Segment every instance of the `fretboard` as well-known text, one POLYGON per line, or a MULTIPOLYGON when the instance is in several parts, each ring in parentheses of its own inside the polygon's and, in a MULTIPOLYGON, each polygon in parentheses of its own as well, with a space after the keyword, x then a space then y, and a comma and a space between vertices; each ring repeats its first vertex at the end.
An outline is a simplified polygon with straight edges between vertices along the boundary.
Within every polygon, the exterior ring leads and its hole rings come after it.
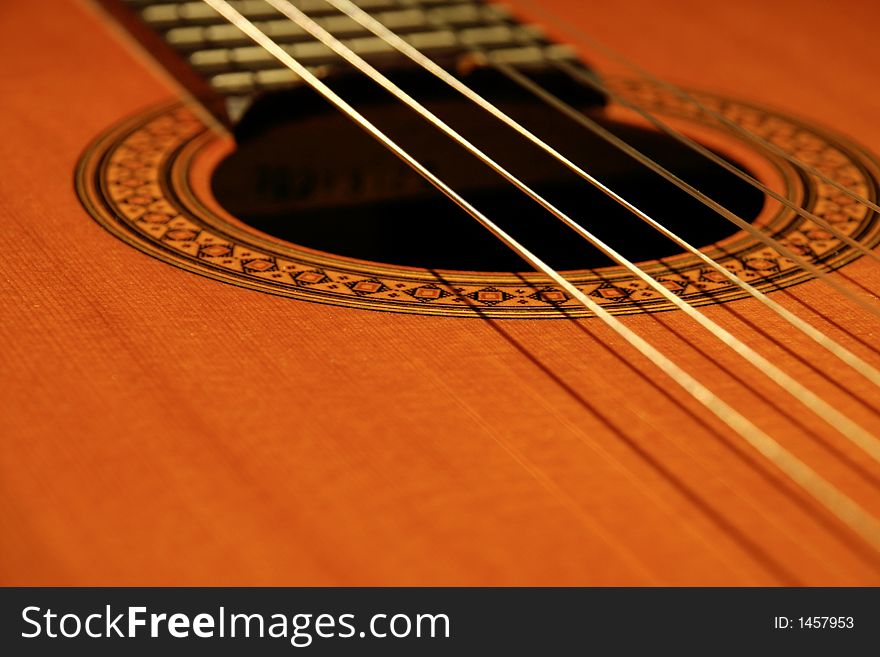
MULTIPOLYGON (((442 65, 450 66, 464 54, 477 51, 496 61, 533 66, 556 59, 574 60, 576 56, 569 47, 550 42, 537 26, 520 24, 502 7, 477 0, 356 0, 356 4, 403 37, 412 45, 442 65)), ((224 97, 232 107, 260 92, 281 89, 298 83, 298 77, 202 1, 178 2, 164 0, 125 0, 126 4, 217 93, 224 97)), ((236 0, 232 5, 288 51, 298 61, 320 75, 332 75, 333 71, 343 66, 338 56, 263 0, 236 0)), ((293 4, 363 57, 378 67, 391 67, 408 63, 393 47, 323 0, 294 0, 293 4)))

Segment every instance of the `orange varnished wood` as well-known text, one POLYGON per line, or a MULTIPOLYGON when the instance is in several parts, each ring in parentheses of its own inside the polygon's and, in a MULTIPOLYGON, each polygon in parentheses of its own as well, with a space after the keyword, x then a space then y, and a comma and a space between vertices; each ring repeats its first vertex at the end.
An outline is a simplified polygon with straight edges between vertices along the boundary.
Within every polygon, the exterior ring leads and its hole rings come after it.
MULTIPOLYGON (((596 320, 496 322, 374 313, 301 303, 213 282, 153 260, 110 236, 86 215, 72 188, 73 166, 91 139, 120 118, 177 93, 83 2, 0 4, 0 48, 3 97, 0 107, 0 215, 5 233, 3 258, 0 495, 0 581, 4 584, 879 584, 878 554, 819 507, 596 320)), ((875 152, 880 151, 880 106, 872 41, 878 10, 870 2, 646 2, 585 3, 542 0, 671 80, 776 106, 844 132, 875 152)), ((625 317, 624 321, 675 357, 866 508, 880 515, 880 467, 677 313, 625 317)), ((872 430, 880 431, 877 393, 753 302, 735 302, 706 311, 872 430)), ((811 282, 775 295, 875 365, 880 365, 878 322, 811 282)), ((877 267, 862 259, 835 275, 880 290, 877 267)))

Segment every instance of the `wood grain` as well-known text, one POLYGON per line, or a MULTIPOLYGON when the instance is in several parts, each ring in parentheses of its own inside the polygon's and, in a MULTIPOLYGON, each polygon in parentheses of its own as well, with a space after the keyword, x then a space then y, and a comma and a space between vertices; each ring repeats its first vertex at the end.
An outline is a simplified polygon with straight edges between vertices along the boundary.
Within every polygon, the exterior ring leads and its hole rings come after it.
MULTIPOLYGON (((5 242, 0 303, 2 450, 0 457, 0 581, 4 584, 438 584, 880 584, 879 556, 597 321, 486 321, 384 314, 300 303, 209 281, 151 259, 110 236, 89 219, 73 191, 73 170, 83 148, 111 123, 177 92, 105 24, 87 2, 0 4, 0 57, 17 65, 2 68, 0 206, 5 242)), ((777 106, 846 133, 871 150, 880 152, 880 106, 871 31, 879 12, 870 2, 649 2, 583 3, 543 1, 671 80, 777 106)), ((669 353, 873 513, 880 514, 880 467, 678 313, 627 317, 623 321, 669 353)), ((754 303, 743 301, 710 308, 707 312, 867 427, 880 431, 877 393, 754 303)), ((775 295, 876 366, 880 364, 878 322, 811 282, 775 295)), ((862 259, 834 275, 880 290, 877 267, 862 259)))

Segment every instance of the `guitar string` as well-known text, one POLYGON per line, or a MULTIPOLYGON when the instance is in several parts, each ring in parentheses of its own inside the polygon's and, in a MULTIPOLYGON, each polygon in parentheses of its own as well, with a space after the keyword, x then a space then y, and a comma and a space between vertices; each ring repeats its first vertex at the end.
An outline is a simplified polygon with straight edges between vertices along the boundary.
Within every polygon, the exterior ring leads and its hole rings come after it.
POLYGON ((786 152, 778 146, 713 110, 682 88, 658 77, 599 40, 567 22, 550 10, 541 7, 531 0, 520 0, 521 4, 529 7, 531 11, 545 18, 580 42, 600 52, 633 71, 641 77, 672 92, 682 99, 696 107, 702 112, 785 159, 849 197, 875 211, 880 213, 880 205, 861 195, 829 177, 808 163, 802 161, 786 152))
MULTIPOLYGON (((511 118, 370 15, 348 0, 324 0, 353 19, 463 95, 552 156, 580 177, 595 186, 595 178, 511 118)), ((862 359, 752 286, 644 213, 634 210, 634 214, 653 228, 718 271, 736 285, 766 305, 798 329, 876 385, 880 385, 880 372, 862 359)), ((570 115, 600 136, 700 200, 719 213, 733 215, 730 211, 708 197, 570 106, 566 106, 570 115)), ((558 109, 562 109, 562 102, 508 66, 501 64, 494 64, 498 69, 558 109)))
MULTIPOLYGON (((749 346, 675 294, 541 196, 395 84, 370 64, 287 0, 267 0, 265 1, 342 57, 358 70, 389 92, 473 155, 595 247, 648 285, 779 386, 808 409, 880 463, 880 439, 857 423, 749 346)), ((654 221, 635 206, 587 173, 583 172, 590 182, 601 191, 634 213, 654 221)))
MULTIPOLYGON (((386 40, 397 49, 433 73, 494 116, 553 156, 581 177, 590 182, 580 169, 573 168, 572 164, 548 146, 532 135, 481 97, 392 32, 379 22, 348 0, 324 0, 386 40)), ((880 317, 880 307, 875 301, 866 298, 856 291, 832 278, 828 274, 795 253, 781 243, 717 204, 706 203, 712 199, 692 188, 699 195, 694 197, 718 211, 723 209, 722 216, 763 243, 772 248, 858 306, 875 316, 880 317)))
POLYGON ((635 112, 671 137, 729 172, 804 218, 810 220, 840 239, 864 255, 880 263, 880 254, 867 247, 835 227, 831 223, 780 194, 750 174, 740 169, 733 164, 646 110, 637 104, 614 91, 586 71, 562 61, 554 61, 553 65, 599 92, 604 94, 621 105, 635 112))
POLYGON ((202 0, 297 75, 381 144, 454 202, 503 243, 538 271, 545 275, 598 317, 610 328, 675 382, 818 502, 823 507, 875 549, 880 551, 880 521, 861 506, 706 387, 651 344, 628 327, 509 235, 392 140, 225 0, 202 0))
MULTIPOLYGON (((766 294, 739 277, 727 268, 658 223, 654 228, 717 271, 734 284, 769 307, 796 328, 876 385, 880 386, 880 371, 800 317, 772 299, 766 294)), ((514 68, 506 64, 494 63, 493 67, 555 108, 674 184, 701 201, 705 197, 705 204, 722 215, 731 212, 713 200, 618 137, 586 115, 557 97, 514 68)))
MULTIPOLYGON (((474 98, 475 94, 469 93, 463 89, 464 85, 426 56, 384 25, 370 14, 349 0, 324 0, 329 4, 381 38, 402 53, 478 104, 484 105, 474 98)), ((803 217, 812 221, 864 255, 880 262, 880 254, 874 252, 841 231, 825 220, 781 195, 709 150, 694 142, 690 147, 740 178, 803 217)), ((596 81, 586 71, 580 71, 561 61, 552 61, 553 65, 563 69, 569 74, 583 81, 601 93, 605 93, 611 97, 611 91, 596 81)), ((701 202, 724 216, 730 221, 737 222, 724 214, 726 211, 717 203, 713 205, 712 200, 692 187, 688 190, 680 184, 684 182, 677 178, 668 177, 655 169, 659 173, 701 202)), ((496 67, 500 65, 487 56, 487 60, 496 67)), ((620 98, 613 98, 622 105, 629 106, 620 98)), ((495 111, 482 107, 500 118, 495 111)), ((880 315, 880 307, 875 314, 880 315)), ((475 53, 481 50, 474 48, 475 53)))
MULTIPOLYGON (((839 182, 828 176, 815 167, 792 155, 774 143, 733 121, 718 111, 710 108, 692 94, 680 88, 665 82, 646 72, 644 75, 647 80, 671 91, 678 97, 695 106, 704 114, 794 165, 857 202, 875 211, 880 211, 880 205, 861 195, 839 182)), ((751 177, 750 183, 756 186, 760 186, 760 182, 751 177)), ((636 67, 635 71, 641 70, 636 67)))

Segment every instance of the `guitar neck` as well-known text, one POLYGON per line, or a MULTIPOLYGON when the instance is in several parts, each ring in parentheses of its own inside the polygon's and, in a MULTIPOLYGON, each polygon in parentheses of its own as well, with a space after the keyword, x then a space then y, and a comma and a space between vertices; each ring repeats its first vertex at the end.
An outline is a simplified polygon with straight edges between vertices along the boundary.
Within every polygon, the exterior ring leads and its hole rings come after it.
MULTIPOLYGON (((258 94, 290 88, 300 83, 298 77, 202 1, 105 0, 101 3, 113 12, 159 61, 226 123, 235 123, 258 94)), ((357 4, 440 65, 452 69, 468 56, 479 52, 495 62, 503 62, 529 69, 546 70, 553 61, 578 61, 573 48, 549 40, 537 26, 518 22, 507 9, 478 0, 359 0, 357 4)), ((333 79, 351 70, 333 51, 262 0, 238 0, 230 3, 318 77, 333 79)), ((385 71, 412 69, 415 65, 385 41, 323 0, 295 0, 293 4, 366 60, 385 71)))

